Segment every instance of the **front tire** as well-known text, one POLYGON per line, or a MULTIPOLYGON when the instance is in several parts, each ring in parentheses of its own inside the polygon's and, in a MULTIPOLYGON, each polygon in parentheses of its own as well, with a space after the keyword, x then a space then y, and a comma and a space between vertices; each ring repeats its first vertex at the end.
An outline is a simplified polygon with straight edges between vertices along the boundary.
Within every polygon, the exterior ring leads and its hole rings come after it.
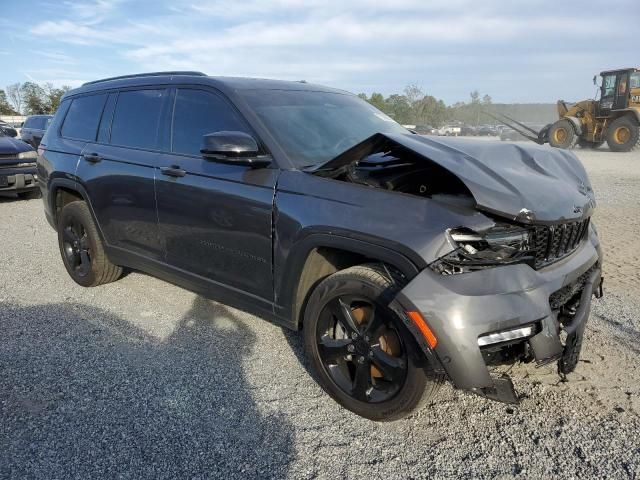
POLYGON ((66 269, 73 280, 80 285, 86 287, 93 287, 115 281, 122 275, 122 268, 111 263, 105 253, 103 244, 88 206, 84 201, 74 201, 64 206, 58 217, 58 238, 61 255, 66 269))
POLYGON ((640 147, 640 128, 637 122, 629 116, 623 116, 613 121, 607 131, 607 144, 612 151, 619 152, 628 152, 636 149, 640 147))
POLYGON ((552 125, 549 130, 548 136, 550 145, 557 148, 570 149, 574 147, 578 140, 578 136, 575 131, 572 122, 566 119, 561 119, 552 125))
POLYGON ((400 290, 400 282, 391 276, 386 269, 377 264, 370 264, 352 267, 329 276, 318 285, 312 293, 305 309, 304 326, 305 349, 319 384, 328 394, 342 406, 363 417, 378 421, 389 421, 404 417, 420 407, 434 396, 441 382, 440 378, 430 373, 427 360, 409 331, 392 308, 395 295, 400 290))

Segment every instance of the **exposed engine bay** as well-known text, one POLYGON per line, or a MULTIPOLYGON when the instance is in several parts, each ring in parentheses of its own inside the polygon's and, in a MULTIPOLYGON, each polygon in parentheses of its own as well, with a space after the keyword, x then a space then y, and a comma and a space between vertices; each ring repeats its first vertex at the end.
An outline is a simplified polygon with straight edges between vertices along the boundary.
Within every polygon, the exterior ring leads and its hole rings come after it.
MULTIPOLYGON (((455 175, 436 163, 427 161, 417 153, 403 146, 389 140, 385 142, 376 142, 372 147, 373 152, 362 152, 363 156, 359 160, 350 163, 334 170, 320 170, 318 174, 336 179, 387 190, 444 200, 469 206, 475 206, 472 194, 463 182, 455 175)), ((354 159, 359 152, 354 152, 354 159)))

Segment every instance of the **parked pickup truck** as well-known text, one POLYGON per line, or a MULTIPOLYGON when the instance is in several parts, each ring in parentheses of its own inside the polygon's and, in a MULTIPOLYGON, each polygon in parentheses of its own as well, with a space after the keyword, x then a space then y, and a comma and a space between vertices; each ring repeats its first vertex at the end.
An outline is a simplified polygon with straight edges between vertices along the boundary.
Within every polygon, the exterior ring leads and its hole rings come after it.
POLYGON ((449 125, 447 125, 442 127, 437 130, 437 134, 440 136, 459 136, 461 133, 461 127, 457 126, 449 125))

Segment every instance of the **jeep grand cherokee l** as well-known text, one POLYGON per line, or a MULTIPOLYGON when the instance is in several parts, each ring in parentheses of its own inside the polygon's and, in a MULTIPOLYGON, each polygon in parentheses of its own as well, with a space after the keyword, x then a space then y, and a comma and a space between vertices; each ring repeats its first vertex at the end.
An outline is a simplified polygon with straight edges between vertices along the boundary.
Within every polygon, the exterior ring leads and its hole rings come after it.
POLYGON ((595 207, 594 195, 583 166, 571 152, 543 147, 428 137, 413 134, 353 94, 306 83, 236 78, 217 78, 194 72, 171 72, 128 76, 91 82, 66 94, 41 144, 38 169, 46 216, 57 232, 60 252, 69 275, 80 285, 91 287, 118 280, 124 268, 139 269, 206 296, 235 306, 292 329, 302 329, 307 353, 320 385, 341 405, 369 419, 389 420, 406 415, 432 396, 443 378, 455 386, 495 400, 517 402, 517 395, 509 377, 494 374, 496 365, 516 362, 557 363, 563 375, 575 369, 593 294, 601 293, 601 252, 591 216, 595 207))

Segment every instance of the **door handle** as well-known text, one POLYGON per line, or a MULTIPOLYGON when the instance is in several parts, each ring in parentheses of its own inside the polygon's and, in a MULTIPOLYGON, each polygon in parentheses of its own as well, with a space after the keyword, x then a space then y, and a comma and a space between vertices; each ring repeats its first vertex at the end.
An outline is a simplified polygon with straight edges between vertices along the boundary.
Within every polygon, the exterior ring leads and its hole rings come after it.
POLYGON ((160 167, 160 170, 163 175, 165 175, 173 177, 183 177, 185 176, 187 172, 176 165, 173 165, 169 167, 160 167))
POLYGON ((83 158, 87 161, 91 163, 97 163, 101 161, 103 159, 96 153, 91 153, 89 154, 83 154, 83 158))

